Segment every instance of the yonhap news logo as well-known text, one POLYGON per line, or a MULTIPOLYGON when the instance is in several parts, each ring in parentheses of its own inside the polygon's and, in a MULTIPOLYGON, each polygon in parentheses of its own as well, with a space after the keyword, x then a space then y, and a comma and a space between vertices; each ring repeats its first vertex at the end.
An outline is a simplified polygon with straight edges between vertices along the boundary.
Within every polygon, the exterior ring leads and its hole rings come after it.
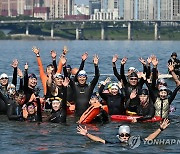
POLYGON ((180 143, 180 139, 159 139, 147 140, 143 140, 139 137, 141 136, 131 136, 128 142, 129 145, 131 149, 134 149, 140 146, 140 144, 149 145, 175 145, 173 144, 179 145, 180 143))

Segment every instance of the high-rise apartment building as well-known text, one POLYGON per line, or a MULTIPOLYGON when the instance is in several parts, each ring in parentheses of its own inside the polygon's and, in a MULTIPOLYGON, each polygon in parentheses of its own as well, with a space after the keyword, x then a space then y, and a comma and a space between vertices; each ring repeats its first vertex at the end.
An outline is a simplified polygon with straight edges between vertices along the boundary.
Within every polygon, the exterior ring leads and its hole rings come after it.
POLYGON ((124 0, 124 20, 130 20, 134 19, 134 15, 135 17, 134 12, 135 12, 134 7, 135 9, 134 4, 134 0, 124 0))
POLYGON ((89 0, 89 14, 91 15, 95 13, 95 11, 98 12, 96 11, 101 11, 101 0, 89 0))

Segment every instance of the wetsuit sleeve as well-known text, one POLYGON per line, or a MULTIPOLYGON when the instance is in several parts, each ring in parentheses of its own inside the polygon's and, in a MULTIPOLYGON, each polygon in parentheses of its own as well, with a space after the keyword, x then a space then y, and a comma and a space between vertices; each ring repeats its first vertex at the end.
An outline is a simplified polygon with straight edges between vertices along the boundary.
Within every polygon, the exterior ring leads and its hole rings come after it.
POLYGON ((16 88, 17 82, 17 67, 15 67, 13 73, 12 85, 13 84, 14 84, 16 88))
POLYGON ((146 79, 145 83, 149 91, 149 95, 153 103, 155 103, 156 99, 156 97, 155 96, 152 88, 147 81, 146 79))
POLYGON ((103 92, 105 85, 102 84, 99 89, 99 94, 103 100, 104 99, 106 101, 107 101, 107 97, 108 99, 107 94, 103 93, 103 92))
POLYGON ((75 81, 73 82, 78 82, 77 77, 78 73, 82 70, 84 69, 85 61, 82 60, 78 71, 75 75, 73 80, 75 81))
POLYGON ((6 108, 8 104, 10 104, 9 100, 10 102, 10 100, 2 94, 1 90, 0 93, 0 98, 5 102, 6 108))
POLYGON ((7 113, 8 119, 11 120, 17 120, 23 116, 21 115, 13 115, 13 106, 11 104, 8 108, 7 113))
POLYGON ((123 82, 124 86, 128 83, 124 72, 125 72, 124 69, 124 65, 121 64, 120 72, 121 78, 123 82))
POLYGON ((24 73, 24 92, 26 92, 28 88, 28 70, 25 70, 24 73))
POLYGON ((95 64, 95 75, 93 79, 90 84, 90 88, 92 92, 95 87, 98 81, 100 74, 99 75, 99 70, 98 65, 96 66, 95 64))
POLYGON ((145 83, 145 81, 141 76, 141 78, 138 83, 139 87, 142 88, 144 83, 145 83))
POLYGON ((146 74, 146 78, 149 79, 151 74, 151 68, 149 64, 147 67, 146 65, 147 69, 146 74))
POLYGON ((55 58, 52 62, 52 65, 53 63, 55 74, 57 71, 57 65, 56 60, 55 58))
POLYGON ((176 97, 178 90, 179 92, 180 86, 179 84, 179 86, 175 88, 175 89, 172 93, 168 99, 170 105, 172 102, 175 98, 175 95, 176 97))
POLYGON ((153 68, 152 71, 152 88, 153 90, 156 89, 156 85, 157 73, 157 68, 153 68))
POLYGON ((23 90, 23 78, 20 78, 20 81, 19 90, 23 90))
POLYGON ((62 108, 65 112, 66 114, 67 109, 66 111, 67 107, 67 87, 63 87, 63 95, 62 104, 62 108))
POLYGON ((40 98, 38 97, 36 98, 37 104, 37 122, 42 122, 42 118, 41 107, 40 98))
POLYGON ((63 66, 63 69, 64 77, 68 77, 68 75, 66 67, 67 66, 63 66))
POLYGON ((115 62, 114 64, 113 62, 113 70, 114 74, 119 81, 121 81, 121 76, 118 72, 116 66, 115 62))

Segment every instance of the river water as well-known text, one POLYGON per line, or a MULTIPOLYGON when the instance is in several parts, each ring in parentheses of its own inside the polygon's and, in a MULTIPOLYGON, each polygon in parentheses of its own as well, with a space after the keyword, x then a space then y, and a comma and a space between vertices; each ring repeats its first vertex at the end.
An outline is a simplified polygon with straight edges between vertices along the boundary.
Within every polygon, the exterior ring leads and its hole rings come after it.
MULTIPOLYGON (((18 122, 8 121, 6 116, 0 116, 0 152, 3 153, 121 153, 180 153, 180 140, 180 135, 179 131, 180 125, 180 117, 179 119, 180 111, 180 93, 178 93, 173 103, 177 111, 170 115, 171 125, 163 132, 158 136, 158 139, 172 139, 177 142, 172 144, 166 141, 166 144, 156 145, 150 143, 146 145, 142 142, 138 148, 134 149, 126 147, 122 147, 119 145, 105 145, 93 142, 84 137, 77 134, 76 131, 76 119, 72 116, 68 117, 66 126, 58 124, 43 123, 39 125, 34 123, 18 122)), ((40 55, 41 55, 44 67, 50 63, 51 63, 50 50, 56 50, 59 58, 62 49, 64 45, 68 46, 69 52, 67 56, 68 62, 73 67, 79 67, 82 53, 87 51, 89 55, 85 65, 85 69, 89 75, 88 81, 90 81, 94 72, 94 68, 92 62, 93 55, 98 54, 100 58, 99 68, 102 75, 99 80, 103 80, 108 76, 104 74, 113 74, 111 60, 113 54, 118 54, 120 59, 125 56, 129 58, 125 67, 126 71, 130 66, 135 66, 138 70, 142 70, 142 66, 138 60, 139 57, 146 58, 154 53, 158 57, 159 61, 158 69, 163 74, 167 73, 167 62, 172 52, 177 52, 180 56, 179 47, 180 41, 9 41, 0 41, 0 73, 4 72, 11 76, 13 70, 10 65, 12 60, 16 58, 19 60, 19 66, 22 70, 27 61, 29 65, 29 73, 34 73, 38 75, 38 69, 35 56, 31 49, 33 45, 40 48, 40 55)), ((101 125, 87 125, 87 127, 91 133, 95 134, 105 139, 112 140, 110 141, 116 140, 116 135, 118 130, 118 126, 123 123, 110 122, 109 124, 101 125)), ((159 127, 159 123, 137 123, 135 124, 129 124, 133 135, 139 135, 145 137, 159 127)), ((176 87, 172 79, 166 79, 170 89, 172 90, 176 87)), ((118 69, 120 66, 120 60, 118 60, 117 65, 118 69)), ((37 86, 41 87, 40 80, 37 86)), ((113 80, 116 79, 112 76, 113 80)))

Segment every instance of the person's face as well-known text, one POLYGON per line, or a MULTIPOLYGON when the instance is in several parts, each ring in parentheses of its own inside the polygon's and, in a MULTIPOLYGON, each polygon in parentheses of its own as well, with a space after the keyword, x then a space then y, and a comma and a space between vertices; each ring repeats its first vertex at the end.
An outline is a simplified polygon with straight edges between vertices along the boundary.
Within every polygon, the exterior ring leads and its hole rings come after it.
POLYGON ((54 80, 56 85, 58 86, 62 86, 63 80, 63 78, 61 77, 56 77, 54 80))
POLYGON ((136 86, 138 82, 138 78, 136 77, 130 77, 129 80, 130 85, 135 86, 136 86))
POLYGON ((66 68, 68 74, 71 74, 71 69, 70 68, 66 68))
POLYGON ((161 99, 166 99, 168 94, 167 91, 161 91, 160 90, 159 95, 161 99))
POLYGON ((118 93, 118 89, 116 88, 111 88, 111 91, 110 91, 112 95, 117 95, 118 93))
POLYGON ((54 111, 58 111, 60 108, 60 102, 58 101, 53 101, 52 104, 52 108, 54 111))
POLYGON ((172 56, 173 60, 174 59, 178 58, 176 56, 172 56))
POLYGON ((54 67, 52 66, 48 66, 46 69, 47 74, 52 74, 53 73, 54 75, 54 67))
POLYGON ((147 95, 141 94, 143 95, 139 95, 139 97, 141 105, 145 105, 143 104, 146 103, 148 99, 148 95, 147 95))
POLYGON ((37 79, 36 78, 32 78, 30 77, 28 81, 28 86, 34 88, 37 84, 37 79))
POLYGON ((93 97, 92 99, 91 97, 89 104, 91 104, 91 105, 100 101, 96 98, 98 97, 93 97))
POLYGON ((129 140, 130 136, 130 134, 126 133, 121 133, 120 135, 119 133, 119 138, 121 142, 127 142, 129 140))
POLYGON ((6 86, 8 83, 8 78, 6 77, 4 77, 0 79, 0 82, 2 86, 6 86))
POLYGON ((30 105, 27 107, 27 111, 29 115, 31 115, 35 113, 35 106, 34 105, 30 105))
POLYGON ((78 78, 77 78, 80 85, 84 85, 86 83, 87 77, 85 76, 78 76, 78 78))
POLYGON ((16 92, 15 87, 9 87, 7 90, 9 95, 12 96, 14 96, 16 92))

